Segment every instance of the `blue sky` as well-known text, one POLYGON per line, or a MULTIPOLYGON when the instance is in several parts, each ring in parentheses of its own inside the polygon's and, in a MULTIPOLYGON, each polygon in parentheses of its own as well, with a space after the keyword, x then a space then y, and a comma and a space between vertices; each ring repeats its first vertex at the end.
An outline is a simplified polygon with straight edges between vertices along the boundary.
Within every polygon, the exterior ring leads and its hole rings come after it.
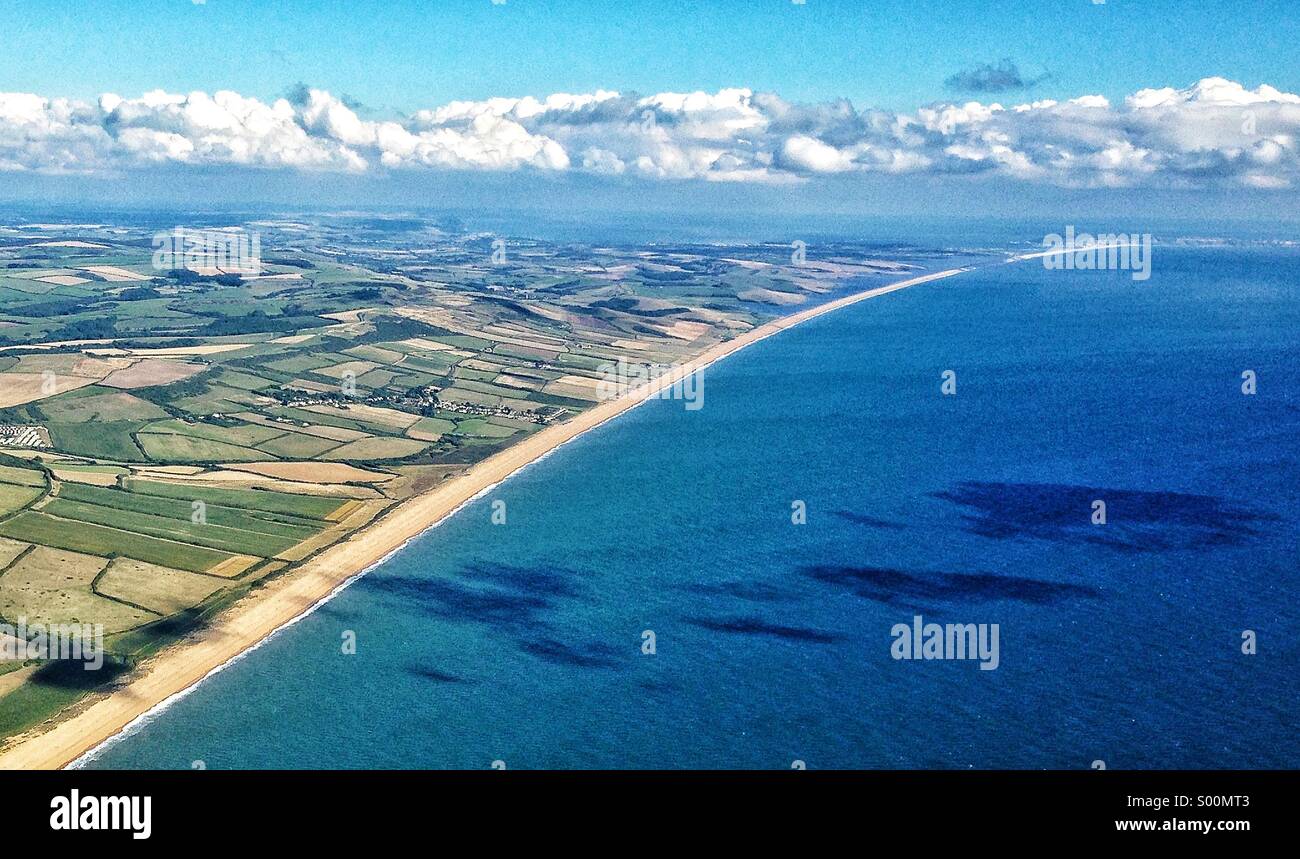
POLYGON ((1300 211, 1300 0, 805 0, 550 0, 350 0, 0 0, 0 199, 152 199, 189 193, 305 201, 339 195, 354 203, 450 198, 523 205, 538 199, 644 205, 936 212, 948 210, 1019 212, 1078 204, 1246 215, 1300 211))
POLYGON ((231 89, 267 100, 302 82, 348 96, 380 111, 406 112, 456 100, 614 89, 648 93, 744 86, 804 102, 846 97, 858 105, 904 110, 951 96, 943 81, 960 70, 1009 57, 1027 76, 1052 75, 1031 91, 1035 98, 1099 93, 1116 99, 1143 87, 1183 86, 1216 74, 1252 87, 1264 82, 1292 92, 1300 90, 1300 18, 1294 0, 1234 3, 1193 0, 1003 0, 985 3, 974 0, 808 0, 803 6, 783 0, 613 0, 510 0, 499 6, 487 0, 353 0, 209 0, 201 6, 186 0, 43 0, 39 2, 0 2, 0 29, 7 49, 0 53, 0 89, 87 98, 109 90, 128 97, 159 87, 174 91, 231 89))

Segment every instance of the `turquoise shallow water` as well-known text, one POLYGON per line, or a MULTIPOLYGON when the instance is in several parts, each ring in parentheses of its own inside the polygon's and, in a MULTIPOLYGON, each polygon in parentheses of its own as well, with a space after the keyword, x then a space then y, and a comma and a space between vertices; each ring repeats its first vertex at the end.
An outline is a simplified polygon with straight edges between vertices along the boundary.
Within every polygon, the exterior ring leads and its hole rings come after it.
POLYGON ((201 686, 90 763, 110 767, 462 767, 776 767, 1043 767, 1295 767, 1300 673, 1297 526, 1300 521, 1300 254, 1284 251, 1159 249, 1153 279, 1140 285, 1121 273, 1049 272, 1034 263, 990 269, 889 295, 820 318, 741 352, 706 372, 704 409, 657 400, 565 446, 416 541, 316 612, 201 686), (969 661, 894 661, 890 628, 920 613, 927 621, 1000 624, 1000 667, 985 672, 969 661), (1107 525, 1090 524, 1092 500, 1107 500, 1107 525), (1240 393, 1242 370, 1257 371, 1259 394, 1240 393), (957 372, 957 396, 941 396, 940 375, 957 372), (491 525, 492 500, 506 502, 507 524, 491 525), (1241 632, 1256 631, 1258 654, 1241 653, 1241 632), (807 525, 791 524, 792 501, 807 503, 807 525), (358 653, 339 652, 345 630, 356 632, 358 653), (642 654, 643 631, 655 632, 656 654, 642 654))

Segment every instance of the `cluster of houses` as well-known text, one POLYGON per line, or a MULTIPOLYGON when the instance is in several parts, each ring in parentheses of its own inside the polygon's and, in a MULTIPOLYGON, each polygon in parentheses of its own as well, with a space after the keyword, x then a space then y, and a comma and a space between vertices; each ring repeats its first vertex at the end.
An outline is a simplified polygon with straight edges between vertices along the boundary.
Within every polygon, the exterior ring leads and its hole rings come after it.
POLYGON ((426 388, 394 395, 375 393, 362 397, 351 397, 340 394, 320 394, 286 400, 284 404, 289 407, 300 408, 308 406, 323 405, 345 408, 351 404, 392 407, 421 414, 431 414, 436 411, 453 413, 476 417, 500 417, 540 424, 550 423, 566 412, 564 408, 541 406, 535 410, 519 410, 505 406, 439 399, 435 390, 426 388))

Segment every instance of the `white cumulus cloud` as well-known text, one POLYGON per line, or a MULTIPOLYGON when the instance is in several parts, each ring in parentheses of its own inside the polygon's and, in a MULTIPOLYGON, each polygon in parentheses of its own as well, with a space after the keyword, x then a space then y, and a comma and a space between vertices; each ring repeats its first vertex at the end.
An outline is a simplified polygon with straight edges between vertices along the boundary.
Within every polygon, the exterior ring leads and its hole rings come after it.
POLYGON ((1300 96, 1265 85, 1252 89, 1222 78, 1207 78, 1184 89, 1149 87, 1115 103, 1100 95, 1012 104, 975 101, 931 104, 906 113, 857 108, 845 99, 808 105, 739 87, 710 92, 639 94, 613 91, 453 102, 397 117, 376 119, 328 91, 304 89, 292 98, 268 102, 229 91, 178 93, 156 90, 131 99, 107 92, 94 103, 23 93, 0 93, 0 171, 91 173, 143 169, 159 164, 216 165, 319 171, 487 170, 574 171, 651 179, 750 182, 800 181, 828 174, 976 174, 1079 187, 1238 185, 1253 188, 1291 188, 1300 182, 1300 96))

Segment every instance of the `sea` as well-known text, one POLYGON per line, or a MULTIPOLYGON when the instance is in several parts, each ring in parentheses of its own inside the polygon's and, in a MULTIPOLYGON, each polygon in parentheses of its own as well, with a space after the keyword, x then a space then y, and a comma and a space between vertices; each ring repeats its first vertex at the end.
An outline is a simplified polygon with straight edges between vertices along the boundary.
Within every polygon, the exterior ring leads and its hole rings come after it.
POLYGON ((555 450, 425 533, 313 611, 81 761, 92 768, 1263 768, 1300 767, 1300 246, 1181 224, 1156 242, 1148 281, 1124 271, 1052 271, 1036 260, 1007 264, 987 249, 1033 250, 1050 224, 972 237, 932 224, 920 252, 953 248, 972 271, 849 306, 755 344, 704 370, 702 407, 655 399, 555 450), (954 644, 972 630, 994 651, 959 653, 954 644), (937 648, 915 647, 929 623, 944 632, 937 648))

